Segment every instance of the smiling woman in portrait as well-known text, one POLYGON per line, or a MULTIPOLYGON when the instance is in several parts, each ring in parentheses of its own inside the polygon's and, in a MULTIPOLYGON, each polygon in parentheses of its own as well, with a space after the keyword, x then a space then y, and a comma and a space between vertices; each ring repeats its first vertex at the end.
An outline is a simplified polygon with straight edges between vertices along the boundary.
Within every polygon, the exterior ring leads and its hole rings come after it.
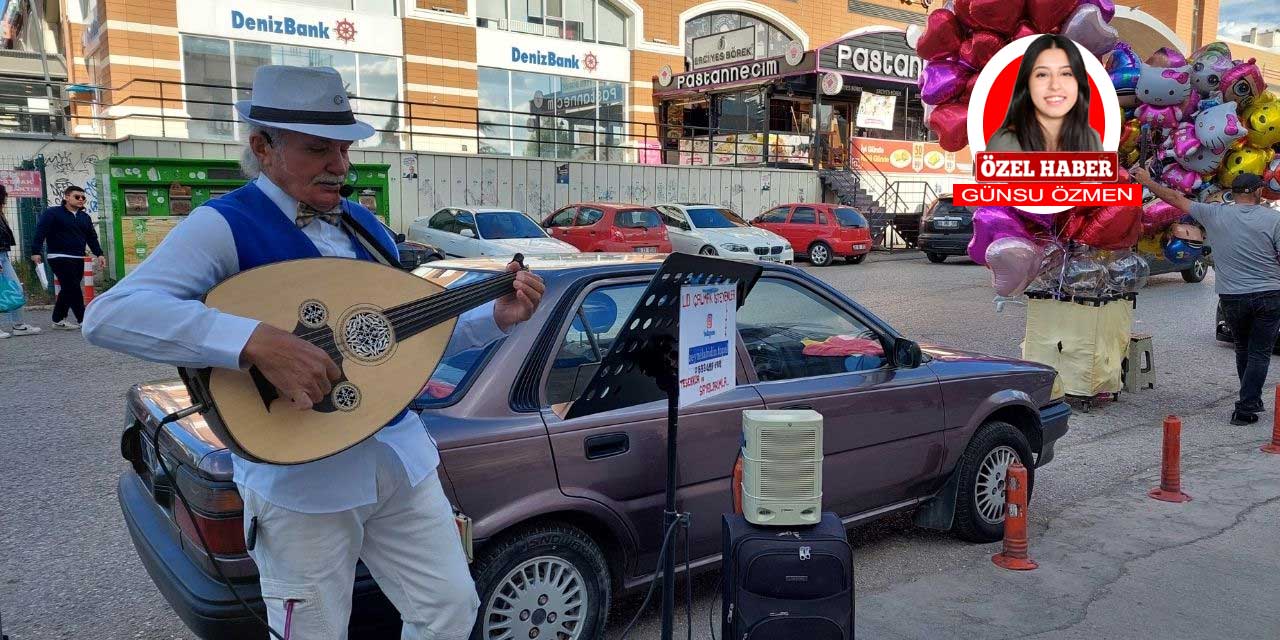
POLYGON ((1074 42, 1062 35, 1046 34, 1033 41, 1027 49, 1018 70, 1013 96, 1003 123, 987 143, 986 151, 1056 151, 1069 152, 1102 150, 1101 138, 1089 125, 1090 87, 1082 56, 1074 42))

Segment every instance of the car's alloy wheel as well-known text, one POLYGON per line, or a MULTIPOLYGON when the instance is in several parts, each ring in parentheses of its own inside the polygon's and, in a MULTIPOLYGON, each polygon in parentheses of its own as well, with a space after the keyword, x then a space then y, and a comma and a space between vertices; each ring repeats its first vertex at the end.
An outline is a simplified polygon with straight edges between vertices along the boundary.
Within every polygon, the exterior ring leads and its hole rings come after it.
POLYGON ((812 265, 820 267, 829 265, 832 260, 831 250, 824 242, 817 242, 808 249, 809 260, 812 265))
POLYGON ((998 524, 1003 522, 1006 499, 1006 485, 1008 468, 1017 457, 1013 449, 1007 446, 1001 446, 990 451, 980 465, 974 487, 974 498, 979 516, 987 523, 998 524))
POLYGON ((511 531, 481 549, 472 570, 481 605, 470 640, 590 640, 602 636, 611 602, 611 568, 598 544, 584 530, 566 524, 551 523, 511 531))
POLYGON ((1034 486, 1034 470, 1032 452, 1023 433, 1011 424, 995 420, 985 423, 972 437, 956 467, 957 494, 952 527, 953 533, 962 539, 973 542, 994 542, 1002 538, 1008 468, 1015 459, 1028 469, 1028 499, 1034 486))
POLYGON ((540 556, 524 562, 511 571, 500 581, 486 605, 482 633, 482 638, 553 638, 557 640, 576 640, 582 636, 584 612, 590 605, 582 576, 572 564, 553 556, 540 556))
POLYGON ((699 255, 710 256, 714 256, 718 255, 716 249, 710 246, 703 246, 699 251, 699 255))

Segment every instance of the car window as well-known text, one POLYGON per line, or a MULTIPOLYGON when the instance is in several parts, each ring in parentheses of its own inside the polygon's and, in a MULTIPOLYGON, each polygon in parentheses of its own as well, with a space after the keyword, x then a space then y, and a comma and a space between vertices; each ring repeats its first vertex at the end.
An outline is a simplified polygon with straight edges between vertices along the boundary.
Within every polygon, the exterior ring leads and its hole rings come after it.
POLYGON ((824 226, 828 224, 828 218, 826 212, 822 211, 818 211, 818 224, 824 226))
POLYGON ((572 226, 577 207, 567 207, 554 215, 549 221, 548 226, 555 227, 565 227, 572 226))
POLYGON ((477 231, 475 216, 471 212, 459 210, 452 228, 452 233, 461 233, 463 229, 470 229, 474 235, 477 231))
POLYGON ((587 207, 583 207, 579 209, 577 221, 575 226, 589 226, 593 225, 603 217, 603 212, 599 209, 587 207))
POLYGON ((588 294, 574 314, 574 319, 562 340, 545 385, 546 399, 552 405, 574 400, 585 388, 597 369, 602 358, 609 350, 648 284, 646 281, 601 287, 588 294))
POLYGON ((770 210, 761 215, 756 221, 764 223, 785 223, 790 207, 782 206, 770 210))
POLYGON ((812 224, 816 223, 816 212, 814 208, 810 207, 797 207, 792 214, 791 219, 791 224, 812 224))
POLYGON ((627 228, 655 228, 663 225, 663 221, 660 215, 654 209, 629 209, 620 211, 615 214, 615 226, 627 228))
POLYGON ((429 221, 429 227, 433 229, 445 231, 450 231, 455 217, 451 210, 447 209, 443 209, 434 215, 429 221))
POLYGON ((498 212, 484 212, 477 215, 477 221, 481 238, 492 240, 526 238, 547 238, 546 232, 531 219, 522 213, 515 211, 502 211, 498 212))
POLYGON ((878 369, 886 365, 884 350, 877 334, 864 324, 801 284, 777 278, 763 278, 752 290, 738 313, 738 328, 760 381, 786 380, 841 373, 878 369))
POLYGON ((701 229, 718 228, 728 228, 746 226, 746 222, 729 209, 714 207, 688 207, 687 211, 693 226, 701 229))
POLYGON ((843 227, 858 227, 865 228, 869 226, 865 217, 852 208, 844 207, 839 207, 834 210, 836 219, 839 225, 843 227))
MULTIPOLYGON (((453 352, 458 346, 451 341, 462 339, 471 333, 458 331, 454 333, 445 351, 449 356, 441 360, 411 406, 418 411, 449 404, 457 400, 472 380, 482 369, 490 354, 503 340, 499 339, 484 345, 477 345, 461 351, 453 352)), ((448 283, 445 289, 452 289, 493 276, 493 273, 461 271, 462 276, 448 283)))
POLYGON ((672 207, 658 207, 658 210, 661 214, 665 224, 687 230, 689 229, 689 225, 682 211, 672 207))

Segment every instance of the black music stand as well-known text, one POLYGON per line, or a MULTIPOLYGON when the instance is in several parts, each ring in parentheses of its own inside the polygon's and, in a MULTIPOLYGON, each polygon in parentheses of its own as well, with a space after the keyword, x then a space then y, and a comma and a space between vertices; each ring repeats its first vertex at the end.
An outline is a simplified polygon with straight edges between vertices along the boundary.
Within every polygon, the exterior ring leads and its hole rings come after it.
MULTIPOLYGON (((679 308, 681 287, 685 285, 737 284, 737 306, 740 307, 763 271, 760 264, 678 253, 673 253, 667 258, 646 289, 582 394, 570 407, 565 416, 569 419, 654 401, 666 397, 668 401, 667 466, 664 513, 662 533, 666 533, 679 516, 675 507, 677 469, 679 308)), ((675 552, 669 548, 662 569, 662 639, 671 640, 673 631, 675 552)))

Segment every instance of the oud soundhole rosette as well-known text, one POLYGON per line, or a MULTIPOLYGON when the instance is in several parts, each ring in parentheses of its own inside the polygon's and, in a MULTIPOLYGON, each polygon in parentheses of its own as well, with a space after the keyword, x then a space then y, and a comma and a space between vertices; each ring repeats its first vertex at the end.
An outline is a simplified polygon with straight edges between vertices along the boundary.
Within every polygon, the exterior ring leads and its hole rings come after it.
POLYGON ((298 314, 300 323, 305 327, 311 329, 316 329, 323 326, 328 322, 329 313, 327 308, 321 301, 310 299, 305 301, 300 305, 298 314))
POLYGON ((378 310, 357 308, 348 313, 341 323, 341 337, 344 353, 359 362, 366 364, 380 363, 393 353, 395 344, 394 334, 390 321, 378 310))
POLYGON ((347 412, 355 410, 360 405, 361 395, 360 390, 355 385, 348 381, 344 381, 334 386, 331 395, 333 405, 341 411, 347 412))

